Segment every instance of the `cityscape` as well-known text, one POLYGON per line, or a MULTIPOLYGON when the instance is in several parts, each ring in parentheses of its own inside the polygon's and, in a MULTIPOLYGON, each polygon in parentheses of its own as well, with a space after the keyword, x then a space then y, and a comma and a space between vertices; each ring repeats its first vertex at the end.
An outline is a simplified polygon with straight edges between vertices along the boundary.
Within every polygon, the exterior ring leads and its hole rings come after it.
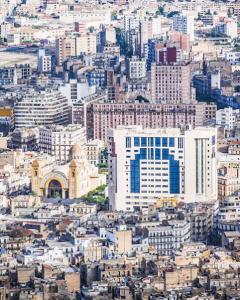
POLYGON ((240 300, 240 0, 0 0, 0 300, 221 300, 240 300))

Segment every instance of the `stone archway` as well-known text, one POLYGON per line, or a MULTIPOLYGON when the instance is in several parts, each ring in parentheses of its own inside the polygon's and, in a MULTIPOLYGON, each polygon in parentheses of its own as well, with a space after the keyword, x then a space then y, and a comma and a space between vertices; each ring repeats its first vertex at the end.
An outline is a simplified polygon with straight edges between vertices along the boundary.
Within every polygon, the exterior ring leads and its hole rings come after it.
POLYGON ((64 199, 68 198, 69 193, 68 192, 68 181, 66 177, 63 173, 57 172, 51 172, 47 174, 46 174, 41 181, 41 185, 42 193, 45 197, 54 198, 59 198, 64 199))
POLYGON ((53 179, 49 182, 48 186, 47 195, 50 198, 62 198, 63 196, 63 191, 62 184, 60 183, 61 182, 55 179, 53 179))

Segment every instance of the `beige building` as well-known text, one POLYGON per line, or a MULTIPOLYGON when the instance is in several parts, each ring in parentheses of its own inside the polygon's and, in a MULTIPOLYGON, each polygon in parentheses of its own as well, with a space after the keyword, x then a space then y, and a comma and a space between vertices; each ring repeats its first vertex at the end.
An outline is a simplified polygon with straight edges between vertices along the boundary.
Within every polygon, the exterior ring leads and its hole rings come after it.
POLYGON ((88 34, 84 34, 77 36, 71 36, 58 38, 56 41, 56 50, 57 64, 60 66, 67 58, 80 55, 82 53, 91 54, 95 54, 96 52, 97 42, 97 38, 96 34, 90 33, 86 33, 88 34))
POLYGON ((96 52, 97 42, 97 38, 96 34, 86 33, 88 34, 81 35, 75 38, 76 46, 76 55, 78 55, 82 53, 91 54, 95 54, 96 52))
POLYGON ((76 272, 70 268, 68 268, 64 275, 67 287, 68 292, 71 293, 79 292, 80 290, 80 273, 78 272, 76 272))
POLYGON ((47 160, 36 160, 32 162, 31 177, 31 186, 32 190, 36 195, 54 198, 67 198, 72 199, 79 198, 97 187, 97 186, 105 184, 106 180, 105 175, 101 174, 98 174, 98 169, 87 161, 85 150, 78 145, 73 146, 72 154, 73 160, 69 163, 64 165, 56 166, 55 162, 49 164, 47 160))
POLYGON ((166 271, 165 274, 165 289, 168 290, 169 290, 191 286, 192 282, 198 277, 198 267, 190 265, 188 266, 186 266, 178 268, 172 271, 166 271))
POLYGON ((116 252, 120 254, 125 254, 131 252, 132 248, 132 231, 130 230, 120 230, 122 231, 117 231, 115 232, 116 242, 116 252))
POLYGON ((181 103, 188 104, 192 102, 192 96, 190 84, 191 79, 190 76, 190 64, 164 65, 158 65, 154 63, 151 68, 151 98, 152 102, 158 103, 175 104, 181 103))
POLYGON ((225 166, 219 169, 218 172, 218 195, 220 200, 222 200, 226 197, 231 195, 236 192, 240 190, 240 163, 230 163, 225 166))
POLYGON ((71 37, 61 37, 56 40, 56 52, 57 64, 60 65, 68 58, 72 56, 75 56, 76 51, 75 44, 75 40, 71 37))

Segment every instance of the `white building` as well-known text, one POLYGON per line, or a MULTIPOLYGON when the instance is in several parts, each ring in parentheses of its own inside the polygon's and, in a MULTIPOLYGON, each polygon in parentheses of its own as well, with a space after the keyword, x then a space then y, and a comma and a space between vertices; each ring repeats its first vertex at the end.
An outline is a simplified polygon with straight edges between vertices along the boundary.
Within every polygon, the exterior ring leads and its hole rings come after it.
POLYGON ((111 209, 116 210, 131 210, 144 208, 151 204, 155 203, 159 197, 178 197, 187 202, 208 201, 217 197, 217 171, 215 154, 216 152, 216 144, 217 130, 214 128, 198 128, 193 130, 189 130, 182 134, 179 129, 144 129, 140 126, 124 127, 121 126, 114 130, 110 128, 108 141, 109 143, 109 196, 111 209))
POLYGON ((224 26, 224 33, 228 36, 232 38, 237 38, 238 36, 238 25, 237 20, 233 19, 227 19, 224 26))
POLYGON ((87 158, 90 163, 94 165, 96 165, 100 163, 101 161, 102 151, 104 148, 104 142, 100 140, 95 139, 90 141, 85 145, 87 154, 87 158))
POLYGON ((14 108, 15 122, 15 128, 28 127, 33 127, 43 125, 62 124, 67 124, 69 119, 69 110, 67 100, 60 92, 56 90, 47 89, 43 91, 30 90, 21 100, 17 102, 14 108))
POLYGON ((84 145, 86 142, 86 132, 85 128, 80 125, 73 125, 71 124, 67 126, 55 125, 47 127, 39 127, 39 146, 40 150, 51 155, 55 156, 56 160, 63 162, 67 162, 71 160, 71 152, 73 145, 77 144, 84 145))
POLYGON ((117 43, 116 42, 116 31, 114 27, 112 26, 105 26, 102 30, 102 41, 104 45, 108 43, 113 44, 117 43))
POLYGON ((193 42, 194 40, 194 16, 190 15, 175 15, 173 18, 173 29, 175 30, 189 35, 190 41, 193 42))
POLYGON ((238 37, 238 31, 237 20, 228 18, 229 19, 224 19, 224 21, 219 22, 215 27, 213 30, 213 32, 227 35, 228 36, 233 39, 238 37))
POLYGON ((111 12, 109 8, 102 9, 96 6, 92 7, 90 8, 92 9, 76 10, 69 10, 60 14, 59 17, 61 23, 73 24, 75 22, 80 22, 85 24, 87 28, 89 27, 93 27, 98 28, 102 25, 111 25, 111 12))
POLYGON ((60 86, 59 90, 61 91, 62 95, 68 99, 68 104, 71 105, 74 103, 78 102, 78 101, 95 93, 96 91, 95 85, 90 87, 87 81, 88 80, 84 80, 78 81, 75 79, 70 79, 69 82, 65 83, 64 85, 60 86))
POLYGON ((94 33, 86 33, 88 34, 81 35, 75 38, 76 45, 75 47, 76 51, 76 55, 80 55, 81 53, 90 54, 94 54, 96 53, 97 45, 97 35, 94 33))
POLYGON ((224 54, 224 59, 232 63, 239 63, 240 61, 240 52, 237 52, 229 50, 228 52, 227 50, 224 54))
POLYGON ((240 113, 240 111, 239 109, 235 110, 232 108, 230 107, 222 109, 218 110, 217 109, 216 116, 216 124, 230 130, 233 129, 236 124, 236 115, 240 113))
POLYGON ((37 66, 38 72, 42 73, 46 73, 51 72, 52 66, 51 55, 46 55, 46 53, 45 49, 39 49, 38 51, 37 62, 37 66))
POLYGON ((221 223, 221 221, 226 222, 230 222, 239 221, 240 219, 240 195, 236 195, 238 194, 231 196, 230 196, 224 199, 224 200, 220 205, 218 213, 218 222, 221 223))
POLYGON ((148 231, 148 238, 149 246, 155 248, 160 255, 171 255, 175 252, 180 249, 180 248, 183 243, 190 242, 190 235, 191 231, 190 227, 190 223, 183 220, 170 220, 167 224, 149 228, 148 231))
POLYGON ((129 79, 139 79, 146 78, 146 59, 141 59, 135 56, 130 57, 132 58, 127 59, 126 64, 126 71, 129 79))

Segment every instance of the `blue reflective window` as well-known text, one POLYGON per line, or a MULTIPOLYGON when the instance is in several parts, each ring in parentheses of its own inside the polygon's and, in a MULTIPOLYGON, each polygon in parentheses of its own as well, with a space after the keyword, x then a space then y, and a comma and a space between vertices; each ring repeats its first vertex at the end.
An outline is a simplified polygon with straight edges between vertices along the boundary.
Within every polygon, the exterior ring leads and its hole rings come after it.
POLYGON ((170 193, 179 194, 180 192, 180 170, 179 161, 173 160, 171 160, 170 163, 170 193))
POLYGON ((164 160, 168 160, 169 158, 169 150, 167 149, 162 149, 162 159, 164 160))
POLYGON ((140 148, 140 159, 146 159, 147 157, 147 149, 145 148, 140 148))
POLYGON ((155 149, 155 158, 156 160, 160 160, 160 156, 161 158, 160 153, 160 149, 155 149))
POLYGON ((131 148, 131 137, 126 137, 126 148, 131 148))
POLYGON ((141 145, 142 147, 147 146, 147 138, 146 137, 142 137, 141 140, 141 145))
POLYGON ((164 147, 168 146, 167 143, 167 138, 165 137, 163 138, 162 139, 162 145, 163 147, 166 146, 164 147))
POLYGON ((169 137, 169 145, 170 147, 174 147, 175 145, 175 140, 172 136, 170 139, 169 137))
POLYGON ((153 160, 154 158, 154 149, 152 148, 148 148, 148 159, 153 160))
POLYGON ((149 139, 148 137, 148 145, 149 147, 153 147, 154 145, 154 138, 150 137, 149 139))
POLYGON ((131 160, 130 163, 130 189, 131 193, 139 193, 140 191, 140 156, 138 155, 137 154, 135 160, 131 160))
POLYGON ((138 137, 134 137, 134 146, 140 146, 140 138, 138 137))
POLYGON ((161 141, 160 137, 156 137, 155 140, 155 145, 156 147, 160 147, 161 145, 161 141))

